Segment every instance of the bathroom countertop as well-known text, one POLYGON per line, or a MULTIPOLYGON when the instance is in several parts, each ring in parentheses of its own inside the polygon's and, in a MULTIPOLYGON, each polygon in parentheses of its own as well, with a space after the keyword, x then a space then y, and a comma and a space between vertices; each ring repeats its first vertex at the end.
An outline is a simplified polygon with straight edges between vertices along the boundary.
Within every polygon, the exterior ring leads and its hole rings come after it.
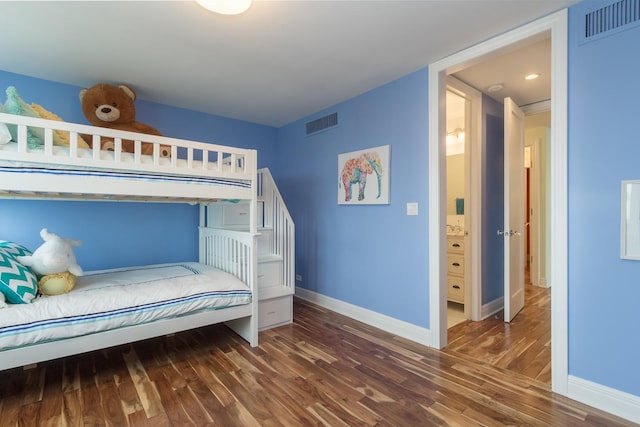
POLYGON ((446 232, 447 236, 464 236, 464 229, 462 226, 458 225, 451 225, 447 224, 446 228, 447 226, 446 232))

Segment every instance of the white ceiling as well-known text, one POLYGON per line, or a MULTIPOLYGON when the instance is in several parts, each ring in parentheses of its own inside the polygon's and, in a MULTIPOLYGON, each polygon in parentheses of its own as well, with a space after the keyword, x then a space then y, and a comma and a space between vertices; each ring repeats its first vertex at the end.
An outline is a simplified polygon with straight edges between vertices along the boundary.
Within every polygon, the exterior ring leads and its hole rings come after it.
MULTIPOLYGON (((496 52, 491 58, 473 65, 453 74, 454 77, 473 87, 499 102, 503 103, 504 97, 511 97, 519 107, 529 106, 550 101, 551 95, 551 42, 550 33, 545 33, 526 41, 515 48, 511 47, 504 52, 496 52), (526 80, 525 76, 533 73, 538 74, 539 78, 532 80, 526 80), (492 86, 500 86, 498 90, 488 90, 492 86)), ((447 92, 447 131, 449 132, 457 128, 464 128, 465 106, 464 98, 447 92)))
POLYGON ((532 40, 531 44, 523 46, 516 50, 492 57, 491 59, 467 68, 454 74, 455 77, 472 86, 496 100, 500 102, 507 96, 511 97, 520 107, 550 100, 551 96, 551 43, 550 34, 545 34, 543 40, 532 40), (533 73, 538 74, 539 78, 532 80, 526 80, 525 76, 533 73), (492 92, 487 89, 493 85, 499 85, 503 88, 492 92))
MULTIPOLYGON (((128 83, 136 90, 140 99, 277 127, 307 116, 422 68, 455 52, 575 3, 578 0, 523 0, 303 1, 255 1, 247 13, 239 16, 221 16, 204 10, 193 1, 41 1, 0 1, 3 35, 0 39, 0 69, 7 71, 79 86, 89 86, 99 82, 128 83)), ((481 70, 486 79, 475 84, 507 83, 493 71, 481 70)))

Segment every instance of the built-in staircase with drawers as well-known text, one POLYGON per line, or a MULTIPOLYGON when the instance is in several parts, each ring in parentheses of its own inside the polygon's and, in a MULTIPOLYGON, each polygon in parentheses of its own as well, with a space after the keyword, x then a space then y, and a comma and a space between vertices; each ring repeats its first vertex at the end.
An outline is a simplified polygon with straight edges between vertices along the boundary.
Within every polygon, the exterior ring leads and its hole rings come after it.
MULTIPOLYGON (((293 322, 293 295, 295 291, 295 229, 294 224, 269 170, 265 168, 258 170, 257 203, 257 219, 258 227, 257 250, 258 254, 257 275, 259 307, 259 329, 263 330, 293 322)), ((236 230, 249 230, 250 203, 246 202, 220 201, 220 202, 209 205, 208 226, 236 230)))

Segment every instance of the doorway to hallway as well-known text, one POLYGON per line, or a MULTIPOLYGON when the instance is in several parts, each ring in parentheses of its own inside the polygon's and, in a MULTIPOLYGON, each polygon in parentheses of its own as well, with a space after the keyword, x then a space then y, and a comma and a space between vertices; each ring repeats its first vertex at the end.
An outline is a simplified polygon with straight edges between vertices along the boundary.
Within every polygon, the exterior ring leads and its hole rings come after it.
POLYGON ((475 63, 494 57, 508 49, 512 50, 524 43, 530 43, 533 38, 551 36, 551 56, 554 62, 552 73, 552 127, 549 159, 552 165, 550 176, 550 213, 549 225, 552 230, 549 255, 553 262, 550 266, 550 279, 554 285, 551 289, 554 302, 551 313, 552 339, 552 389, 566 395, 568 382, 567 327, 566 309, 567 305, 566 248, 566 209, 566 34, 567 19, 566 11, 562 11, 451 56, 430 66, 429 79, 429 109, 430 113, 429 160, 429 191, 430 213, 429 227, 430 243, 430 322, 432 333, 431 339, 433 347, 442 348, 447 344, 446 321, 446 234, 445 230, 446 216, 441 206, 444 201, 442 184, 444 180, 444 142, 446 133, 441 118, 444 114, 442 101, 445 93, 445 78, 475 63))
POLYGON ((449 341, 444 351, 448 353, 457 353, 466 355, 499 368, 511 371, 551 386, 551 289, 529 285, 525 287, 525 306, 519 315, 510 323, 505 323, 501 312, 480 321, 474 322, 469 321, 461 323, 449 328, 448 335, 449 341))

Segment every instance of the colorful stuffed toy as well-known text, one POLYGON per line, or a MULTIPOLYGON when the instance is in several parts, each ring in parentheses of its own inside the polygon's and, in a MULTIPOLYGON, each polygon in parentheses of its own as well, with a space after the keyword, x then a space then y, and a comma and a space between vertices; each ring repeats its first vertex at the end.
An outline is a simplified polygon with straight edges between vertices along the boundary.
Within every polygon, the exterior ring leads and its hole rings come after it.
MULTIPOLYGON (((162 135, 158 130, 150 126, 136 121, 136 112, 134 102, 137 96, 132 89, 125 85, 116 86, 102 83, 81 90, 79 96, 83 113, 87 119, 92 125, 127 131, 156 135, 162 135)), ((122 151, 134 153, 134 142, 130 140, 122 140, 122 151)), ((142 143, 142 154, 153 154, 153 145, 149 143, 142 143)), ((100 149, 113 149, 113 141, 103 139, 100 149)), ((168 157, 170 153, 170 147, 162 146, 161 155, 168 157)))
POLYGON ((42 276, 38 282, 38 289, 41 295, 58 295, 70 292, 75 286, 77 278, 74 274, 67 271, 67 272, 42 276))
POLYGON ((38 282, 38 288, 42 294, 49 295, 55 295, 68 292, 75 286, 76 276, 83 276, 83 270, 77 263, 72 247, 79 246, 81 241, 63 238, 43 228, 39 234, 45 242, 31 254, 33 255, 19 256, 15 259, 25 266, 30 267, 33 272, 40 276, 42 276, 38 282))
POLYGON ((77 263, 72 248, 74 246, 80 246, 81 241, 63 238, 43 228, 39 234, 45 242, 30 255, 17 257, 18 262, 30 268, 38 275, 44 275, 60 273, 68 271, 77 276, 82 276, 83 272, 81 268, 77 263))

